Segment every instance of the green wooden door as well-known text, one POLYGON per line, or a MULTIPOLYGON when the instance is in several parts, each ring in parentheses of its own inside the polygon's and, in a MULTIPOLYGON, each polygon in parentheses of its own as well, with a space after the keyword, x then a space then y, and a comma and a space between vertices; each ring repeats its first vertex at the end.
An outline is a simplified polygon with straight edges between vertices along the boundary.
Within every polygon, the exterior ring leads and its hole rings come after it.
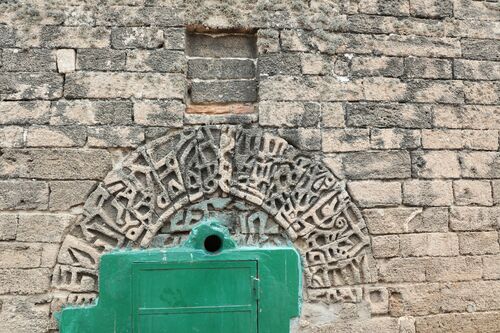
POLYGON ((258 285, 257 261, 207 261, 203 262, 171 263, 133 263, 133 325, 135 333, 257 333, 258 285))

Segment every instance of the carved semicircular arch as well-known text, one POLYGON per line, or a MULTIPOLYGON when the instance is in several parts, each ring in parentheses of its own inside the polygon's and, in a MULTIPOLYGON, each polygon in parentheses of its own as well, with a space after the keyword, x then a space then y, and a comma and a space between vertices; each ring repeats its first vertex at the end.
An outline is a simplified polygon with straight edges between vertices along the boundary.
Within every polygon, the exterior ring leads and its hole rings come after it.
POLYGON ((99 257, 105 252, 118 248, 140 248, 172 246, 181 242, 192 227, 205 218, 216 216, 225 221, 239 243, 258 245, 291 241, 302 254, 305 274, 306 299, 328 302, 361 301, 361 290, 353 286, 371 282, 369 263, 371 257, 370 240, 363 218, 345 190, 345 182, 338 180, 321 161, 293 147, 281 138, 257 128, 244 128, 236 126, 201 126, 183 129, 151 142, 127 156, 89 196, 84 206, 84 211, 63 241, 53 274, 52 285, 58 295, 64 295, 63 303, 85 303, 93 300, 96 295, 99 257))

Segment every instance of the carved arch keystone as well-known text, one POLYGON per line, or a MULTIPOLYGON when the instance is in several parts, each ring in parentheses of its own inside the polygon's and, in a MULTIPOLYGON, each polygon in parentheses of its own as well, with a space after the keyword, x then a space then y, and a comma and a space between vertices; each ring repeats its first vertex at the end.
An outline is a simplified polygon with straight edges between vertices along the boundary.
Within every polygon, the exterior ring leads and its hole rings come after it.
POLYGON ((97 290, 99 256, 105 252, 117 248, 140 248, 170 246, 180 243, 194 226, 205 217, 221 215, 241 243, 254 245, 277 244, 290 240, 302 254, 305 274, 306 299, 311 301, 336 302, 360 302, 363 289, 357 285, 373 282, 370 272, 370 239, 363 218, 346 191, 344 182, 340 180, 319 160, 296 149, 281 138, 257 128, 244 128, 236 126, 201 126, 184 129, 151 142, 127 156, 88 197, 82 214, 63 241, 53 274, 52 285, 59 295, 66 295, 63 302, 82 303, 93 301, 97 290))

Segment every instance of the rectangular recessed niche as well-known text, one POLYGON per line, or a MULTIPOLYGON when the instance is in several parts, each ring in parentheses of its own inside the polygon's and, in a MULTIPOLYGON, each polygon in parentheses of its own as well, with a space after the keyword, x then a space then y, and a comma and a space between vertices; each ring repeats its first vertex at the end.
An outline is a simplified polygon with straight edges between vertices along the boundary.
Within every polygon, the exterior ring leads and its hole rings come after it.
POLYGON ((257 100, 258 92, 256 74, 257 53, 256 40, 256 34, 247 32, 215 31, 187 31, 186 53, 188 60, 188 68, 187 75, 189 82, 189 94, 187 113, 215 114, 238 113, 250 113, 254 111, 254 104, 257 100))

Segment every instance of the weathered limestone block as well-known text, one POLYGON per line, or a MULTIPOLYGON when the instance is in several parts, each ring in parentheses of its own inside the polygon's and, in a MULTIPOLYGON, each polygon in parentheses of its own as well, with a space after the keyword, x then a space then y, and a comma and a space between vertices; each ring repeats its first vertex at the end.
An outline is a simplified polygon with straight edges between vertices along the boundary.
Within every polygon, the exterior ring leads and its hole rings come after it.
POLYGON ((493 200, 495 205, 500 205, 500 180, 494 180, 492 181, 493 195, 493 200))
POLYGON ((480 2, 472 0, 454 0, 454 15, 456 18, 468 20, 498 20, 498 7, 495 3, 485 2, 480 2))
POLYGON ((414 57, 409 57, 405 59, 405 75, 410 78, 442 79, 451 79, 453 75, 452 66, 452 61, 445 59, 426 58, 414 57))
POLYGON ((65 96, 68 98, 129 98, 133 97, 138 98, 173 98, 182 99, 184 95, 185 84, 183 75, 177 74, 145 73, 117 73, 95 72, 78 72, 67 74, 65 85, 65 96), (162 86, 162 90, 157 88, 162 86))
POLYGON ((76 67, 76 53, 74 49, 60 49, 56 51, 57 63, 57 68, 59 73, 67 73, 74 72, 76 67))
POLYGON ((33 269, 0 269, 0 294, 9 294, 30 295, 43 293, 48 291, 49 287, 50 269, 46 268, 37 268, 33 269))
POLYGON ((27 129, 26 140, 26 147, 80 147, 85 145, 87 137, 87 129, 83 126, 61 126, 57 127, 53 126, 32 126, 27 129))
MULTIPOLYGON (((423 333, 428 332, 439 333, 458 332, 465 333, 488 332, 495 332, 498 328, 498 323, 500 320, 500 312, 488 312, 480 313, 454 313, 420 317, 416 318, 416 325, 417 333, 423 333)), ((475 0, 473 3, 477 3, 475 0)))
POLYGON ((359 3, 359 10, 361 13, 381 15, 407 16, 409 15, 409 9, 410 9, 408 1, 398 0, 391 0, 387 1, 379 0, 369 0, 359 3))
MULTIPOLYGON (((0 175, 11 177, 19 177, 49 179, 102 179, 111 168, 111 156, 107 151, 95 149, 5 149, 0 157, 0 175)), ((6 206, 10 206, 14 203, 9 200, 6 206)), ((14 192, 23 194, 18 189, 14 192)), ((38 207, 38 205, 28 205, 30 206, 38 207)), ((47 185, 43 183, 45 190, 47 185)), ((16 181, 11 184, 15 185, 16 181)), ((48 202, 45 200, 44 205, 48 202)))
POLYGON ((166 49, 177 50, 184 50, 185 48, 185 36, 186 36, 184 28, 166 28, 168 29, 164 29, 164 46, 166 49))
POLYGON ((11 213, 3 213, 1 214, 0 215, 0 240, 3 241, 10 240, 14 240, 16 236, 17 231, 18 219, 17 214, 11 213))
POLYGON ((413 16, 427 18, 438 18, 449 17, 453 16, 453 0, 410 0, 409 7, 410 5, 410 14, 413 16))
POLYGON ((457 128, 480 129, 489 129, 496 130, 500 129, 500 115, 496 106, 478 105, 452 106, 447 106, 442 105, 434 107, 434 124, 436 127, 457 128))
POLYGON ((447 206, 453 203, 452 181, 432 180, 427 181, 425 180, 411 180, 403 183, 403 204, 422 206, 447 206))
POLYGON ((416 151, 412 153, 412 174, 418 178, 460 178, 461 170, 459 162, 459 158, 457 152, 451 151, 416 151))
POLYGON ((41 124, 48 123, 50 116, 50 102, 46 101, 0 101, 0 114, 2 115, 0 118, 0 124, 4 125, 11 124, 20 124, 18 125, 27 124, 41 124))
POLYGON ((380 236, 372 236, 372 251, 374 258, 387 258, 398 257, 400 254, 400 243, 398 235, 384 235, 380 236))
MULTIPOLYGON (((465 99, 466 103, 471 104, 485 104, 494 105, 499 104, 500 100, 500 81, 464 81, 464 91, 465 99)), ((496 119, 497 115, 493 115, 493 119, 496 119)), ((485 107, 486 111, 488 110, 488 107, 485 107)), ((490 108, 493 106, 489 106, 490 108)))
POLYGON ((79 70, 94 71, 104 71, 113 70, 111 71, 125 70, 126 66, 127 54, 125 50, 103 49, 79 49, 77 55, 77 63, 76 65, 79 70))
POLYGON ((133 105, 131 101, 109 100, 60 100, 52 104, 50 111, 51 117, 49 122, 53 125, 126 125, 132 123, 133 105))
POLYGON ((257 82, 254 80, 226 80, 222 81, 195 81, 191 82, 191 87, 190 96, 193 103, 201 104, 204 103, 220 103, 243 102, 255 102, 257 99, 257 82))
POLYGON ((352 60, 350 72, 353 76, 360 77, 373 76, 396 77, 400 77, 403 73, 403 59, 396 57, 384 57, 362 56, 355 56, 352 60))
MULTIPOLYGON (((468 282, 448 283, 442 290, 443 299, 442 310, 444 312, 463 312, 486 311, 495 311, 500 310, 500 281, 472 281, 468 282)), ((478 270, 480 273, 480 266, 478 270)))
POLYGON ((387 36, 383 35, 377 35, 373 37, 375 39, 374 46, 374 51, 381 54, 389 56, 405 56, 428 57, 451 57, 449 58, 460 57, 461 51, 460 40, 453 38, 444 38, 417 36, 391 35, 387 36))
POLYGON ((55 55, 53 51, 49 49, 3 49, 3 71, 35 72, 56 71, 56 66, 55 55))
POLYGON ((16 37, 15 32, 12 27, 11 27, 4 25, 0 25, 0 47, 4 48, 5 47, 11 47, 15 45, 16 41, 16 37))
POLYGON ((446 207, 412 208, 400 207, 402 208, 393 208, 365 209, 363 212, 369 230, 371 234, 394 234, 418 232, 444 232, 448 231, 448 210, 446 207))
POLYGON ((41 30, 40 42, 43 47, 52 48, 102 48, 109 47, 110 43, 110 32, 108 29, 101 27, 87 27, 83 26, 77 27, 53 26, 44 26, 41 30))
POLYGON ((94 181, 82 181, 51 181, 49 184, 50 189, 49 204, 49 210, 68 210, 73 207, 79 205, 83 205, 87 197, 94 188, 97 183, 94 181))
POLYGON ((60 243, 67 229, 75 219, 74 215, 64 214, 51 214, 47 213, 41 214, 27 214, 21 213, 19 216, 19 220, 16 239, 20 241, 29 242, 39 242, 60 243))
POLYGON ((182 73, 186 72, 186 59, 184 53, 179 51, 173 51, 161 49, 156 50, 129 50, 127 53, 126 70, 131 71, 150 72, 148 71, 157 72, 178 73, 182 73))
POLYGON ((492 130, 466 130, 444 129, 424 129, 422 132, 422 147, 426 149, 462 149, 485 150, 497 150, 499 143, 499 135, 498 131, 492 130))
POLYGON ((154 25, 159 26, 179 26, 184 24, 184 8, 183 4, 173 1, 169 1, 161 6, 151 3, 144 7, 144 3, 149 1, 121 1, 110 2, 111 6, 101 6, 96 16, 96 21, 97 25, 112 26, 150 26, 154 25))
MULTIPOLYGON (((2 306, 2 310, 0 313, 0 320, 2 323, 2 331, 6 332, 27 333, 45 333, 51 328, 50 307, 50 296, 40 295, 42 296, 5 296, 1 298, 2 306)), ((26 274, 34 272, 30 270, 26 274)), ((38 283, 38 281, 33 282, 38 283)))
POLYGON ((480 231, 497 230, 500 226, 500 207, 452 207, 450 210, 450 229, 454 231, 480 231))
POLYGON ((43 210, 47 209, 49 191, 48 186, 45 182, 24 180, 2 180, 0 183, 0 209, 5 210, 25 210, 34 209, 43 210))
POLYGON ((451 80, 414 80, 409 82, 408 83, 408 91, 407 100, 412 102, 435 103, 460 104, 464 103, 463 81, 451 80))
POLYGON ((409 178, 411 175, 411 163, 409 154, 404 151, 389 151, 387 152, 361 152, 345 153, 339 154, 340 159, 346 178, 355 180, 358 179, 381 179, 404 178, 409 178))
POLYGON ((359 207, 395 206, 400 205, 402 201, 401 184, 400 182, 390 181, 381 181, 367 180, 365 181, 352 181, 348 183, 349 192, 357 203, 359 207))
POLYGON ((452 233, 421 233, 417 234, 406 234, 400 235, 400 249, 402 257, 416 257, 429 256, 433 257, 440 256, 455 256, 459 254, 459 244, 457 235, 452 233))
POLYGON ((463 58, 469 59, 486 60, 492 60, 496 61, 500 60, 500 44, 497 40, 487 39, 462 39, 461 42, 462 50, 462 54, 463 58))
POLYGON ((455 77, 459 79, 480 80, 500 80, 500 63, 493 61, 480 61, 472 60, 458 59, 454 61, 454 69, 455 77))
POLYGON ((500 250, 498 232, 496 231, 490 231, 488 232, 473 232, 459 233, 460 254, 465 255, 475 255, 494 254, 498 254, 500 250))
POLYGON ((370 146, 369 129, 326 129, 322 131, 322 135, 323 151, 326 153, 339 152, 343 152, 360 151, 367 150, 370 146))
POLYGON ((396 78, 369 77, 362 80, 364 99, 368 101, 377 101, 396 102, 405 100, 409 88, 406 82, 403 82, 396 78))
POLYGON ((256 37, 250 34, 235 35, 213 34, 196 34, 190 33, 187 35, 188 41, 186 51, 187 55, 191 57, 229 58, 256 58, 256 37))
POLYGON ((41 261, 41 253, 42 249, 39 244, 23 243, 0 243, 0 269, 9 268, 33 268, 40 267, 41 261))
POLYGON ((371 147, 375 149, 404 149, 419 148, 421 144, 421 135, 419 130, 414 130, 397 128, 391 129, 381 129, 373 128, 370 132, 370 139, 371 147))
POLYGON ((500 255, 494 255, 490 256, 484 256, 483 259, 483 279, 488 280, 496 280, 500 279, 500 255))
POLYGON ((473 178, 500 178, 500 153, 496 152, 462 152, 460 155, 460 161, 462 169, 462 177, 473 178))
POLYGON ((151 126, 182 127, 183 123, 183 117, 185 109, 185 106, 182 102, 174 100, 165 100, 149 101, 144 100, 134 102, 134 120, 137 124, 151 126))
POLYGON ((493 206, 492 189, 490 181, 484 180, 456 180, 453 184, 454 193, 455 199, 455 204, 461 206, 474 205, 493 206))
POLYGON ((8 126, 4 127, 0 127, 0 148, 18 148, 23 146, 24 142, 24 129, 19 126, 8 126))
POLYGON ((279 52, 280 48, 279 35, 279 31, 271 29, 259 29, 257 33, 257 45, 258 53, 261 54, 268 53, 279 52))
POLYGON ((361 103, 357 104, 347 104, 346 109, 347 126, 360 127, 370 126, 383 127, 423 128, 428 128, 432 126, 432 109, 429 105, 411 104, 398 104, 361 103))
POLYGON ((379 281, 384 282, 423 282, 426 278, 426 271, 425 267, 426 259, 416 258, 394 258, 388 260, 384 259, 377 262, 379 281))
POLYGON ((100 127, 88 127, 88 147, 136 147, 143 142, 145 137, 143 128, 137 127, 127 127, 121 126, 119 127, 104 126, 100 127))
POLYGON ((341 103, 320 103, 321 109, 321 122, 324 127, 343 128, 345 127, 345 114, 344 109, 341 103))
POLYGON ((260 76, 281 75, 301 75, 301 60, 300 55, 292 53, 271 53, 259 56, 258 71, 260 76))
POLYGON ((63 80, 62 75, 55 73, 37 73, 23 72, 21 73, 0 73, 0 99, 23 100, 46 99, 54 99, 62 97, 63 80))
POLYGON ((314 128, 285 128, 283 129, 279 129, 278 132, 279 136, 285 139, 296 148, 307 151, 321 151, 321 130, 314 128))
POLYGON ((320 105, 316 103, 286 102, 262 101, 264 102, 259 103, 259 123, 264 126, 283 127, 317 127, 321 118, 321 114, 320 105))

